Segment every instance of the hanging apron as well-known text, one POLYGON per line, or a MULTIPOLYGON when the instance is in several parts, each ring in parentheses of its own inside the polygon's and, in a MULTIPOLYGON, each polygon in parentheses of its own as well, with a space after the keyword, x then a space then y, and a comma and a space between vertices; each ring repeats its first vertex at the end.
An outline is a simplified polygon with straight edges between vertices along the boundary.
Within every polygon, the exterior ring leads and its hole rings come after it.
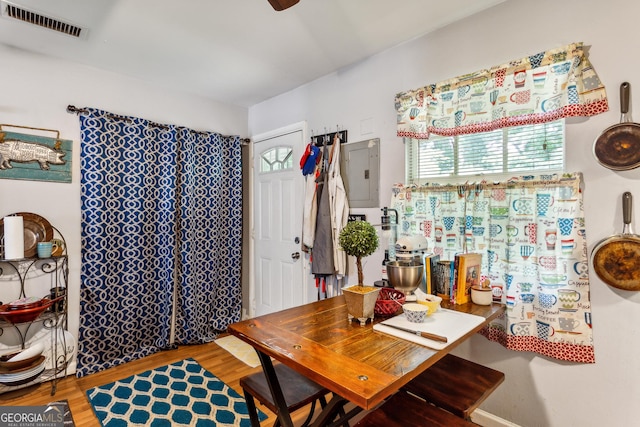
POLYGON ((333 275, 335 271, 334 261, 332 227, 330 197, 328 186, 328 152, 325 144, 323 148, 322 171, 317 184, 316 195, 318 199, 318 204, 315 235, 312 254, 312 274, 319 276, 333 275))

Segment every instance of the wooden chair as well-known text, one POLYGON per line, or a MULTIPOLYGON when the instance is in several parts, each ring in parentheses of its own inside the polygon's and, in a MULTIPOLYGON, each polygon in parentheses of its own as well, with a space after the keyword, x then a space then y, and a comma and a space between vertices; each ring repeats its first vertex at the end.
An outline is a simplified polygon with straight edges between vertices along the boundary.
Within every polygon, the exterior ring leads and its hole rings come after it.
MULTIPOLYGON (((303 425, 301 425, 306 427, 310 422, 314 412, 316 402, 320 402, 321 408, 326 405, 326 395, 329 391, 283 364, 274 364, 274 368, 276 372, 290 414, 308 404, 312 404, 309 413, 303 425)), ((259 422, 254 398, 259 401, 272 412, 277 415, 278 411, 273 399, 270 389, 263 371, 240 378, 240 385, 243 389, 251 420, 252 426, 260 426, 259 422)), ((280 421, 276 420, 274 427, 280 426, 280 421)))
POLYGON ((504 381, 504 373, 450 354, 448 354, 402 388, 408 392, 417 396, 436 406, 444 409, 464 419, 469 420, 472 412, 504 381))
POLYGON ((397 427, 418 426, 441 427, 463 427, 476 426, 478 425, 459 417, 445 410, 432 405, 404 391, 400 390, 380 406, 368 413, 357 423, 352 427, 397 427))

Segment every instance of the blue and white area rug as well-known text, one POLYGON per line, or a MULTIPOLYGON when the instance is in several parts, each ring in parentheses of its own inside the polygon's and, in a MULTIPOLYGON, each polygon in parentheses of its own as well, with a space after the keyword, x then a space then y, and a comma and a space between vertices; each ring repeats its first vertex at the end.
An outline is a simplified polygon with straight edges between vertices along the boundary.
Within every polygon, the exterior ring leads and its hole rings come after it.
MULTIPOLYGON (((251 426, 245 399, 235 391, 201 366, 194 359, 190 358, 98 387, 87 390, 87 396, 103 427, 146 426, 160 427, 165 426, 196 426, 200 427, 213 426, 251 426)), ((268 417, 260 410, 258 415, 261 421, 268 417)))

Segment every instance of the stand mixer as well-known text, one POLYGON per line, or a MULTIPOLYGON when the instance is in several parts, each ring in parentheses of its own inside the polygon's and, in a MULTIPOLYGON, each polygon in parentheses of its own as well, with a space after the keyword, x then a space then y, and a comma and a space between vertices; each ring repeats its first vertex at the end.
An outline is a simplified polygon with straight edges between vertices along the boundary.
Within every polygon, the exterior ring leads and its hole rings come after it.
POLYGON ((411 236, 405 236, 401 237, 396 241, 395 250, 396 260, 401 261, 414 261, 422 263, 422 258, 427 252, 427 241, 425 237, 420 235, 415 235, 411 236))
POLYGON ((398 239, 395 246, 396 252, 396 261, 388 262, 386 266, 389 282, 395 289, 405 293, 406 301, 415 301, 416 299, 414 292, 422 282, 424 269, 423 261, 423 257, 427 252, 427 240, 422 236, 417 235, 413 236, 405 236, 398 239))

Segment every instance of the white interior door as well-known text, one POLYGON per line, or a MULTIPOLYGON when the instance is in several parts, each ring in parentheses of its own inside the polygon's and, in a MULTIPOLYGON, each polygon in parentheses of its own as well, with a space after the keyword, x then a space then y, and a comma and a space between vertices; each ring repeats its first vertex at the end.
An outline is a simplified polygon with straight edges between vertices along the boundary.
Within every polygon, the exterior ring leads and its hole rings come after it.
POLYGON ((262 315, 306 303, 304 272, 305 258, 301 252, 301 240, 304 193, 304 179, 298 164, 305 146, 304 126, 298 125, 291 128, 275 131, 268 135, 254 137, 253 184, 254 193, 253 204, 254 267, 253 284, 255 309, 254 315, 262 315))

